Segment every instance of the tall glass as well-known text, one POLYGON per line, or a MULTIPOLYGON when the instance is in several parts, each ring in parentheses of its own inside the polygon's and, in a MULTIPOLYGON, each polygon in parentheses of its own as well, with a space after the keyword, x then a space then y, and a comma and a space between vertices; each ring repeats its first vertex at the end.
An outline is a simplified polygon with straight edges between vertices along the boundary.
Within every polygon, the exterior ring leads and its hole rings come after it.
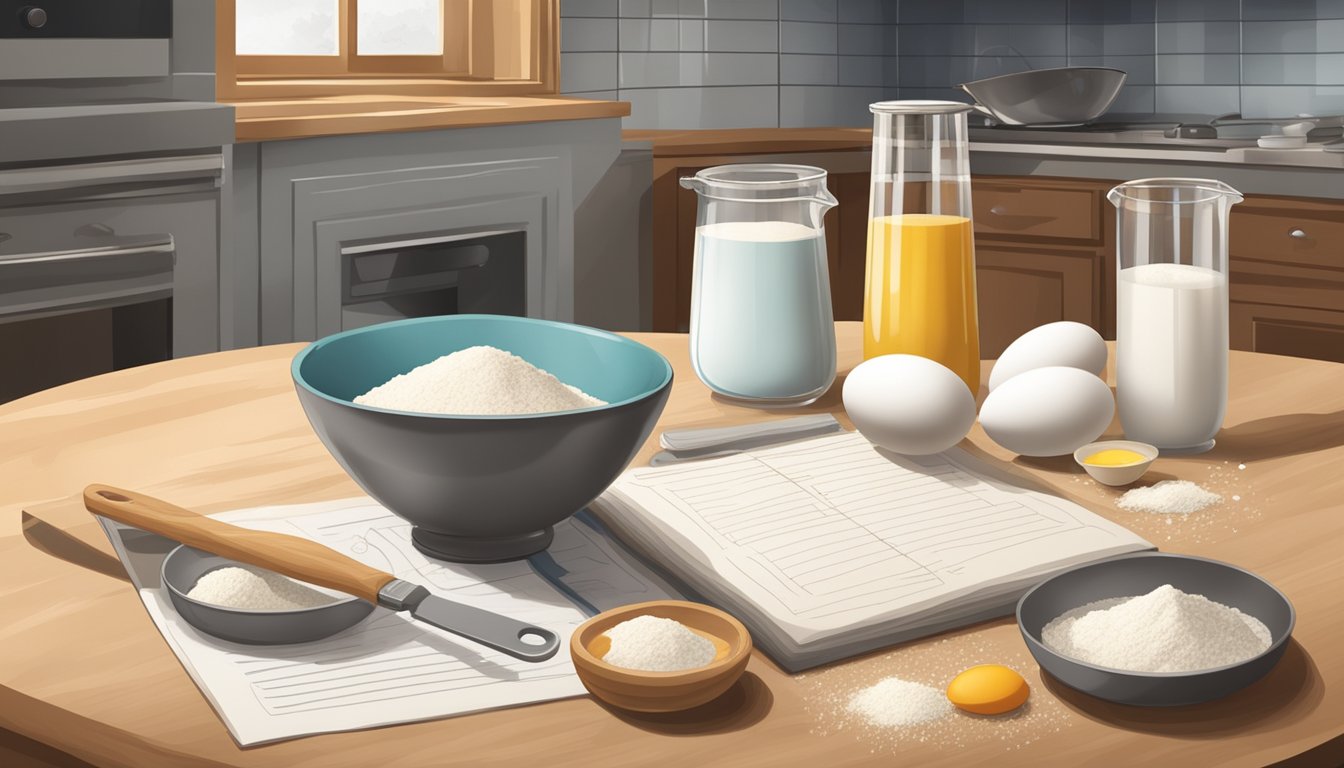
POLYGON ((864 359, 891 353, 915 354, 937 361, 959 375, 974 395, 980 387, 980 365, 967 124, 968 104, 942 101, 890 101, 871 104, 874 122, 864 325, 864 359))
POLYGON ((690 328, 691 361, 698 378, 719 395, 760 405, 796 405, 811 402, 827 391, 836 376, 836 350, 823 217, 837 202, 826 187, 826 171, 806 165, 746 164, 713 167, 681 180, 681 185, 699 194, 693 271, 690 328))
POLYGON ((1116 377, 1119 416, 1126 438, 1153 444, 1165 452, 1196 453, 1211 449, 1224 417, 1227 397, 1228 315, 1228 218, 1231 206, 1243 200, 1241 193, 1219 180, 1168 178, 1135 180, 1115 187, 1107 196, 1117 209, 1118 296, 1116 377))

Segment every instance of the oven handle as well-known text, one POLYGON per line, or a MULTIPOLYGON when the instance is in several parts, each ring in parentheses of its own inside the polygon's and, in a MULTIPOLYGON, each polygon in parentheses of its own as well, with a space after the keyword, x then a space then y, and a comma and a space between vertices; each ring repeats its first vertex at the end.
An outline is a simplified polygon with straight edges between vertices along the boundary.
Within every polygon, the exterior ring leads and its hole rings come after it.
POLYGON ((81 261, 139 254, 158 253, 171 253, 175 259, 175 243, 170 239, 128 244, 103 246, 79 250, 70 250, 37 254, 27 254, 14 258, 6 258, 0 255, 0 270, 8 266, 81 261))
POLYGON ((56 191, 103 185, 200 178, 213 180, 217 186, 222 182, 224 163, 223 155, 218 153, 209 154, 139 159, 36 168, 22 168, 0 171, 0 195, 56 191))

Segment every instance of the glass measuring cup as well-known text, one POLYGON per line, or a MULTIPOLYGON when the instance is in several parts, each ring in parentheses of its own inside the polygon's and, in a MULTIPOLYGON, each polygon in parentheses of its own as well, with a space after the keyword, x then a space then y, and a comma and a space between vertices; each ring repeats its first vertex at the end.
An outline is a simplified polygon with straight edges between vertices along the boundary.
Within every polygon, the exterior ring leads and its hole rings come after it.
POLYGON ((1112 188, 1107 197, 1117 209, 1117 262, 1118 268, 1116 389, 1120 419, 1126 438, 1152 444, 1165 452, 1196 453, 1211 449, 1224 417, 1227 398, 1228 316, 1228 218, 1231 206, 1242 201, 1241 193, 1221 181, 1204 179, 1158 178, 1130 181, 1112 188))
POLYGON ((690 360, 699 379, 719 395, 759 405, 802 405, 819 398, 833 383, 836 373, 836 351, 823 217, 837 202, 826 187, 826 171, 810 166, 775 164, 744 164, 712 167, 680 180, 681 186, 697 192, 698 200, 690 324, 690 360))
POLYGON ((864 322, 864 359, 891 353, 915 354, 934 360, 958 374, 975 395, 980 383, 979 339, 966 113, 972 106, 960 102, 915 100, 881 102, 870 105, 874 123, 864 322))

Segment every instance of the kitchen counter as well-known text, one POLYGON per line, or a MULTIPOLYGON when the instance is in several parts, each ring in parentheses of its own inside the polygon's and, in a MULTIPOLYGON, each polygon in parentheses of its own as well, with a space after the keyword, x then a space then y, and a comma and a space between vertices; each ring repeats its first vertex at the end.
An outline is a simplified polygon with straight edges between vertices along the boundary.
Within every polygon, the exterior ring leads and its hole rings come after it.
POLYGON ((616 101, 597 101, 564 97, 520 96, 459 97, 350 95, 346 96, 228 101, 235 108, 236 140, 241 142, 305 138, 322 136, 413 131, 461 127, 620 117, 630 114, 629 103, 616 101))
MULTIPOLYGON (((688 714, 659 716, 611 712, 588 697, 408 725, 312 737, 240 750, 162 641, 100 531, 77 499, 85 483, 102 482, 137 489, 204 512, 345 497, 359 492, 314 436, 294 395, 288 364, 301 345, 287 344, 185 358, 84 380, 0 406, 0 584, 0 658, 0 757, 55 749, 100 766, 406 766, 546 763, 555 766, 634 765, 866 765, 893 760, 920 765, 1195 765, 1340 764, 1344 757, 1344 581, 1337 550, 1344 537, 1344 391, 1340 364, 1239 352, 1230 353, 1230 396, 1225 423, 1214 451, 1201 456, 1159 459, 1148 479, 1184 478, 1242 498, 1170 524, 1160 516, 1119 512, 1112 504, 1117 492, 1094 484, 1067 459, 1015 459, 973 428, 972 447, 1170 550, 1226 560, 1255 571, 1283 589, 1297 608, 1297 630, 1283 660, 1266 678, 1228 699, 1200 706, 1153 710, 1107 705, 1041 677, 1009 617, 790 677, 758 653, 741 683, 718 701, 688 714), (837 696, 891 674, 949 676, 966 664, 995 661, 1017 665, 1032 685, 1031 709, 1018 721, 967 721, 938 740, 915 742, 861 728, 836 729, 837 696)), ((731 424, 790 415, 739 408, 713 399, 691 371, 684 334, 632 334, 669 356, 678 374, 659 428, 731 424)), ((860 359, 860 324, 839 323, 839 370, 849 371, 860 359)), ((841 378, 822 400, 803 411, 840 411, 841 378)), ((657 448, 656 432, 635 459, 641 465, 657 448)))
MULTIPOLYGON (((1294 150, 1261 149, 1251 140, 1189 140, 1164 138, 1159 130, 1126 131, 1113 134, 1088 131, 991 129, 970 129, 971 154, 999 154, 1120 161, 1160 161, 1164 163, 1188 163, 1323 169, 1344 169, 1344 152, 1326 152, 1316 145, 1294 150)), ((627 130, 623 134, 628 146, 648 145, 656 157, 667 157, 747 153, 760 154, 865 150, 871 148, 871 129, 861 128, 765 128, 716 130, 627 130)))

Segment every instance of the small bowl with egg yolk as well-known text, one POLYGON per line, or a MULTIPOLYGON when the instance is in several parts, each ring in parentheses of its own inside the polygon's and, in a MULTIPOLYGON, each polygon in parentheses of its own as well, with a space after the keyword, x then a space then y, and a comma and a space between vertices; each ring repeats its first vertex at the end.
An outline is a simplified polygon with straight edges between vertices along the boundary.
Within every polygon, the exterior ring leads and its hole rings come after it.
POLYGON ((1090 443, 1079 448, 1074 453, 1075 461, 1092 477, 1098 482, 1110 486, 1122 486, 1140 480, 1160 453, 1155 446, 1141 442, 1124 440, 1110 440, 1090 443))

